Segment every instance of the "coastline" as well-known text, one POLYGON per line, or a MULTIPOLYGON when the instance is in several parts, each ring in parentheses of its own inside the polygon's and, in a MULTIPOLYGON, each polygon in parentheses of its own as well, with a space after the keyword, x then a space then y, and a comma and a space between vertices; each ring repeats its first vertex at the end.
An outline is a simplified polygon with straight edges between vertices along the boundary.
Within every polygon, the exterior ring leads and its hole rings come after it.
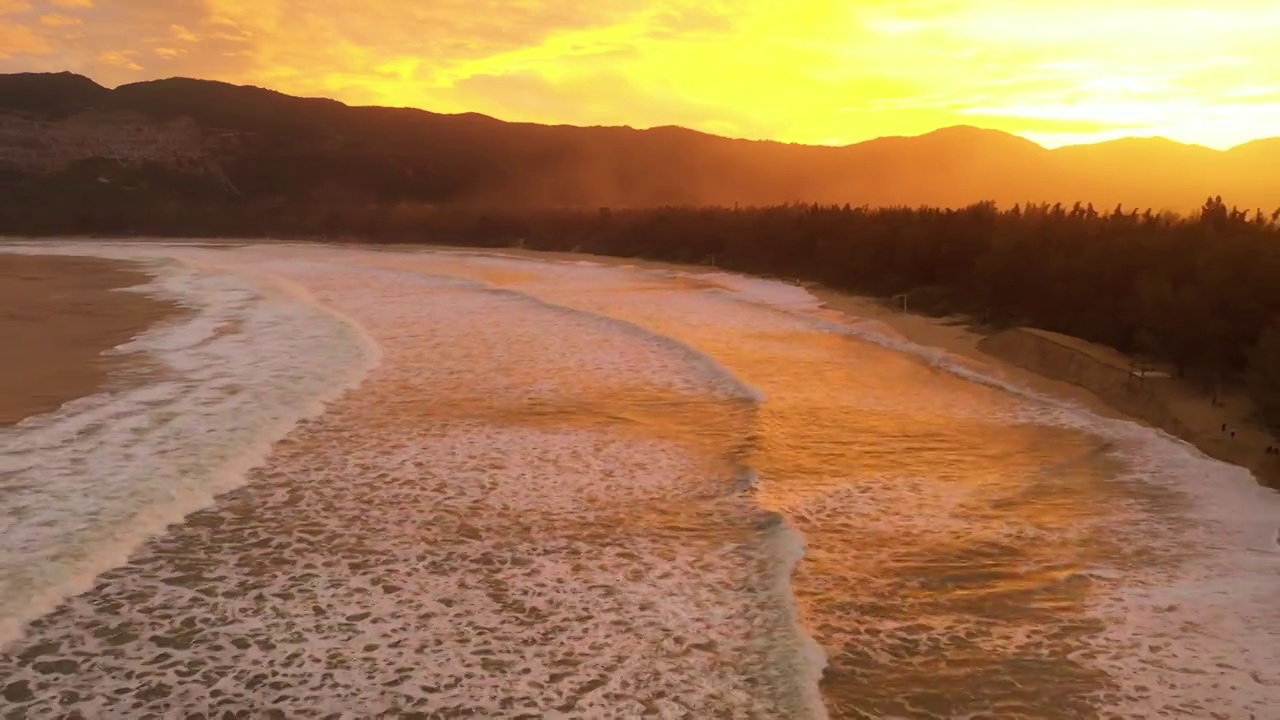
POLYGON ((1110 348, 1069 336, 1023 327, 996 333, 971 326, 962 318, 937 318, 895 310, 880 299, 855 296, 815 287, 808 289, 830 309, 881 322, 914 343, 940 349, 998 368, 1000 372, 1039 392, 1075 402, 1104 417, 1129 420, 1164 431, 1192 445, 1206 455, 1249 470, 1259 484, 1280 490, 1280 458, 1266 454, 1265 449, 1278 441, 1249 417, 1249 404, 1240 392, 1225 392, 1215 398, 1197 389, 1192 383, 1168 377, 1138 379, 1131 375, 1136 360, 1110 348))
MULTIPOLYGON (((1266 455, 1265 448, 1280 442, 1249 418, 1248 402, 1238 393, 1226 393, 1215 399, 1186 382, 1170 379, 1146 383, 1140 394, 1121 387, 1133 360, 1113 350, 1075 338, 1024 328, 997 333, 975 326, 962 317, 940 318, 898 310, 886 299, 840 292, 812 283, 802 284, 826 309, 882 325, 908 341, 978 362, 1033 390, 1074 402, 1102 416, 1133 421, 1168 432, 1212 457, 1249 470, 1260 484, 1280 490, 1280 456, 1266 455), (1070 352, 1107 372, 1081 372, 1033 345, 1047 343, 1056 351, 1070 352)), ((16 339, 23 352, 0 359, 0 427, 15 424, 26 417, 55 410, 65 402, 97 392, 120 375, 130 358, 103 353, 179 311, 175 306, 142 295, 114 290, 148 282, 148 277, 124 262, 100 259, 0 254, 0 336, 16 339)), ((426 245, 439 250, 500 255, 521 258, 635 266, 679 272, 718 270, 708 266, 579 253, 440 245, 426 245)), ((337 244, 384 250, 387 246, 370 243, 337 244)))
MULTIPOLYGON (((893 332, 912 343, 941 350, 991 367, 1001 374, 1033 390, 1076 403, 1101 416, 1132 421, 1164 431, 1191 444, 1206 455, 1249 470, 1259 484, 1280 490, 1280 457, 1266 455, 1265 448, 1280 443, 1249 417, 1249 406, 1241 393, 1224 393, 1216 400, 1183 380, 1167 379, 1146 382, 1139 393, 1125 385, 1133 359, 1113 350, 1077 338, 1025 328, 999 333, 974 326, 964 317, 938 318, 893 308, 888 300, 833 290, 814 283, 802 283, 826 308, 861 320, 881 323, 893 332), (1056 366, 1062 364, 1031 344, 1045 341, 1098 367, 1091 373, 1056 366)), ((718 270, 712 267, 577 253, 547 252, 518 249, 437 246, 448 250, 567 261, 587 261, 611 265, 628 265, 681 272, 718 270)))
MULTIPOLYGON (((832 709, 936 706, 938 714, 974 714, 986 707, 1027 707, 1032 714, 1073 716, 1135 708, 1152 686, 1150 708, 1265 707, 1267 636, 1248 629, 1271 626, 1262 591, 1273 564, 1224 541, 1198 562, 1165 582, 1145 543, 1121 543, 1152 532, 1115 501, 1129 499, 1090 435, 1024 422, 1015 400, 932 367, 933 353, 866 352, 857 340, 796 327, 797 353, 769 329, 794 327, 770 308, 715 299, 698 267, 568 255, 569 263, 662 268, 683 277, 603 277, 587 268, 476 264, 462 270, 428 256, 393 262, 319 248, 305 262, 259 265, 251 251, 227 264, 278 273, 386 346, 388 362, 371 380, 270 450, 270 459, 232 491, 164 533, 132 522, 129 531, 148 538, 128 566, 99 577, 0 661, 25 709, 36 713, 67 705, 153 712, 175 703, 236 710, 273 697, 276 708, 348 704, 359 712, 476 708, 498 696, 531 710, 582 697, 581 712, 619 704, 608 688, 652 687, 654 676, 672 677, 670 697, 687 698, 750 676, 753 689, 775 676, 736 671, 765 668, 790 681, 797 672, 776 654, 759 664, 736 665, 778 614, 750 615, 764 589, 808 622, 794 633, 822 647, 830 673, 801 667, 802 687, 823 689, 832 709), (773 382, 781 400, 759 415, 716 410, 695 439, 715 464, 760 430, 756 468, 782 492, 757 498, 713 488, 703 514, 697 480, 708 473, 659 445, 633 445, 638 420, 687 436, 688 407, 647 392, 621 398, 612 447, 597 406, 576 399, 604 397, 612 382, 691 377, 686 387, 700 389, 702 374, 680 375, 686 355, 646 365, 644 349, 655 342, 598 320, 615 312, 640 324, 673 318, 662 336, 692 342, 725 359, 728 373, 773 382), (662 645, 680 664, 639 666, 642 674, 590 685, 602 668, 629 670, 626 653, 581 640, 626 635, 651 648, 677 634, 711 643, 662 645), (572 306, 601 289, 609 293, 571 313, 442 281, 438 293, 422 277, 527 278, 531 295, 572 306), (776 509, 788 521, 765 553, 741 552, 741 529, 760 528, 761 509, 776 509), (367 659, 352 683, 313 684, 340 657, 367 659), (158 644, 182 672, 161 693, 143 668, 154 667, 158 644), (1134 636, 1150 639, 1153 671, 1128 665, 1134 636), (893 651, 909 643, 928 650, 904 672, 893 651), (530 405, 526 388, 546 380, 545 393, 565 406, 530 405), (1166 599, 1191 584, 1244 590, 1166 599), (475 413, 476 399, 514 422, 502 427, 475 413), (656 289, 669 287, 679 299, 648 312, 656 289), (1240 621, 1202 630, 1194 620, 1227 615, 1240 621), (1131 572, 1083 574, 1100 559, 1131 572), (700 338, 705 327, 745 328, 741 334, 700 338), (758 584, 761 566, 776 570, 781 587, 758 584), (788 413, 789 399, 836 398, 788 413), (599 366, 558 360, 585 349, 599 366), (810 543, 803 567, 791 562, 802 539, 810 543), (558 698, 526 690, 553 687, 568 677, 558 698), (717 558, 748 559, 722 574, 717 558), (965 487, 992 488, 955 503, 965 487), (1009 637, 1037 639, 1031 647, 1004 644, 1009 637), (860 666, 868 645, 882 658, 860 666), (104 606, 119 627, 102 629, 104 606), (819 373, 796 373, 812 357, 819 373), (296 653, 299 632, 313 651, 296 653), (280 611, 262 614, 264 597, 280 611)), ((887 301, 807 287, 817 302, 791 287, 746 283, 743 296, 850 314, 859 326, 969 358, 985 372, 1074 399, 1109 416, 1128 417, 1071 383, 1041 378, 962 319, 900 313, 887 301)), ((218 447, 224 420, 252 417, 253 406, 280 407, 266 391, 225 373, 210 385, 249 400, 238 409, 178 387, 165 410, 195 423, 154 423, 130 442, 95 442, 92 432, 135 430, 128 422, 106 422, 68 435, 96 466, 140 468, 139 480, 179 488, 161 469, 214 466, 184 451, 206 440, 218 447)), ((271 347, 291 378, 307 351, 342 345, 308 333, 294 349, 271 347)), ((1250 492, 1229 493, 1209 519, 1227 526, 1249 515, 1250 492)), ((1233 468, 1193 459, 1187 479, 1227 477, 1233 490, 1253 490, 1233 468)), ((273 327, 250 324, 255 336, 288 339, 301 322, 282 316, 273 327)), ((209 363, 214 354, 179 367, 262 368, 262 361, 209 363)), ((102 484, 79 463, 68 463, 87 490, 102 484)), ((1141 439, 1170 453, 1172 466, 1187 453, 1161 440, 1141 439)), ((41 489, 45 462, 17 484, 41 489)), ((331 388, 332 366, 313 375, 331 388)))
POLYGON ((898 335, 917 345, 944 350, 954 355, 993 367, 1010 379, 1037 392, 1074 402, 1103 417, 1139 421, 1143 420, 1125 414, 1085 388, 1075 384, 1055 379, 990 354, 982 349, 982 342, 989 336, 967 323, 963 317, 940 318, 894 309, 884 300, 874 297, 853 295, 817 286, 807 288, 828 308, 844 315, 882 323, 898 335))
POLYGON ((134 356, 109 352, 156 324, 181 312, 177 306, 142 294, 119 291, 150 282, 151 278, 128 262, 95 258, 0 253, 0 337, 11 351, 0 354, 0 428, 12 426, 32 416, 53 412, 69 401, 97 393, 119 382, 129 382, 126 373, 144 372, 134 356))

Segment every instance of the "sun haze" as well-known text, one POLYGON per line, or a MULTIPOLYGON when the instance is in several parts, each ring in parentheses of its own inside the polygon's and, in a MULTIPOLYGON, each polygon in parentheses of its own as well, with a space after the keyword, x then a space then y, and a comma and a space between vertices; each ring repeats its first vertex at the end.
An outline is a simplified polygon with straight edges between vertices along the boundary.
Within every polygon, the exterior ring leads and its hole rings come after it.
POLYGON ((912 135, 959 123, 1005 130, 1050 146, 1154 134, 1222 149, 1278 132, 1280 115, 1280 3, 1270 0, 1195 1, 1009 0, 740 1, 566 0, 360 0, 0 0, 0 72, 72 70, 109 85, 172 76, 188 76, 264 86, 293 94, 328 96, 354 104, 409 106, 444 112, 478 112, 509 120, 573 124, 680 125, 723 135, 842 145, 882 135, 912 135))

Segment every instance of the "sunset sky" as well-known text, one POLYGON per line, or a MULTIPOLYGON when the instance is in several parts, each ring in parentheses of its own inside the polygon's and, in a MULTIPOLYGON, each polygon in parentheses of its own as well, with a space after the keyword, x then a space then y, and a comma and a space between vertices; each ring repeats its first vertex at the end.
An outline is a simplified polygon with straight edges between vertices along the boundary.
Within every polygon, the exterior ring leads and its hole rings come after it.
POLYGON ((475 111, 504 119, 576 124, 681 125, 728 136, 843 145, 881 135, 912 135, 959 123, 1010 131, 1049 146, 1152 134, 1223 149, 1258 137, 1280 136, 1280 3, 1276 0, 875 0, 868 2, 825 0, 688 0, 0 0, 0 72, 72 70, 106 85, 172 76, 188 76, 265 86, 293 94, 333 97, 348 103, 411 106, 442 112, 475 111))

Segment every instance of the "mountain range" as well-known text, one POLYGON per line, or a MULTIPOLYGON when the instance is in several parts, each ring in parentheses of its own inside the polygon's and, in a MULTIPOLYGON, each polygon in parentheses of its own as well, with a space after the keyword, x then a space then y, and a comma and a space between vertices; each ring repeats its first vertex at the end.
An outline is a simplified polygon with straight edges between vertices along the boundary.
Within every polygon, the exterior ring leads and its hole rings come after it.
POLYGON ((110 90, 79 74, 0 74, 0 190, 27 203, 125 190, 167 201, 310 203, 415 203, 496 206, 647 206, 673 204, 762 205, 796 201, 878 206, 895 205, 955 207, 991 199, 1003 206, 1028 202, 1088 202, 1100 207, 1188 211, 1217 195, 1243 208, 1280 207, 1280 138, 1259 140, 1224 151, 1157 138, 1133 138, 1050 150, 1008 133, 959 125, 914 137, 884 137, 839 148, 724 138, 682 128, 577 127, 508 122, 477 114, 448 115, 407 108, 353 107, 331 100, 294 97, 260 88, 181 78, 129 84, 110 90))

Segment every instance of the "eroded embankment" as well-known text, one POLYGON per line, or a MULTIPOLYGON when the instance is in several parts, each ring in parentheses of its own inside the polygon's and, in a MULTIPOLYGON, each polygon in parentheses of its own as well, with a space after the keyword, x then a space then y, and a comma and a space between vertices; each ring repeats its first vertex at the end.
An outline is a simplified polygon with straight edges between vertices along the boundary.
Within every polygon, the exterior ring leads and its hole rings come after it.
POLYGON ((1032 328, 1016 328, 997 333, 981 340, 977 348, 987 355, 1049 379, 1069 383, 1090 392, 1116 411, 1166 432, 1194 445, 1208 456, 1248 468, 1262 484, 1280 488, 1280 463, 1265 453, 1265 447, 1274 441, 1264 431, 1234 417, 1222 403, 1217 403, 1178 380, 1159 376, 1139 376, 1137 363, 1117 351, 1067 336, 1032 328))
POLYGON ((1068 338, 1046 331, 1029 328, 1015 328, 997 333, 981 340, 978 345, 981 351, 993 357, 1047 378, 1076 385, 1092 392, 1120 412, 1159 426, 1169 432, 1175 432, 1177 420, 1159 396, 1153 380, 1143 380, 1134 376, 1127 362, 1120 354, 1101 347, 1088 349, 1079 347, 1068 338))

